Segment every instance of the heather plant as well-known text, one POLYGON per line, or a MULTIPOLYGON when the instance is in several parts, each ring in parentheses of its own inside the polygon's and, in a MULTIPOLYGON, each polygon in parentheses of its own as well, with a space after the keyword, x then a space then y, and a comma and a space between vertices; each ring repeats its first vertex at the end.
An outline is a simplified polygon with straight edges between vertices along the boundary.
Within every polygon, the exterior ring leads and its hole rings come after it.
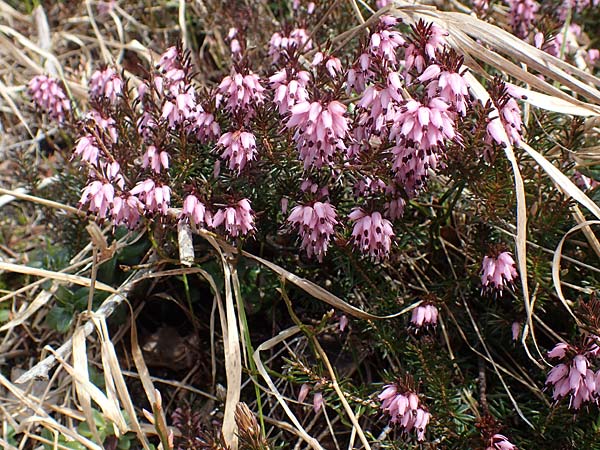
MULTIPOLYGON (((596 448, 600 392, 598 282, 598 158, 589 156, 596 147, 600 80, 594 76, 598 59, 595 2, 475 1, 468 5, 423 6, 394 2, 292 2, 231 11, 208 2, 221 19, 208 41, 220 52, 212 71, 186 28, 185 7, 179 33, 142 51, 143 60, 127 68, 110 58, 89 68, 75 91, 61 68, 33 76, 27 83, 27 102, 66 141, 55 164, 63 190, 45 196, 64 203, 70 193, 73 205, 40 201, 45 207, 67 210, 75 227, 89 220, 90 243, 68 242, 74 255, 90 255, 77 279, 12 265, 1 268, 86 286, 75 291, 52 286, 34 308, 50 302, 47 322, 59 335, 74 331, 65 348, 21 377, 21 381, 57 362, 73 381, 76 402, 70 416, 86 426, 69 435, 57 408, 40 420, 39 442, 67 445, 129 447, 134 432, 141 448, 262 449, 295 445, 313 448, 596 448), (197 359, 184 381, 154 389, 162 379, 146 367, 153 353, 170 376, 186 361, 197 359), (104 382, 90 380, 85 337, 93 333, 100 342, 104 382), (153 312, 151 303, 161 310, 174 303, 175 331, 150 333, 143 328, 169 319, 153 312), (126 356, 118 357, 111 339, 127 330, 126 356), (121 366, 130 361, 142 383, 125 382, 121 366), (116 312, 127 297, 136 320, 124 321, 116 312), (198 395, 170 392, 173 385, 198 395)), ((3 329, 14 330, 35 312, 15 300, 15 315, 3 329)), ((97 11, 100 17, 126 17, 124 7, 105 1, 97 11)), ((207 20, 209 9, 190 12, 190 20, 207 20)), ((67 233, 58 228, 56 240, 68 241, 67 233)))

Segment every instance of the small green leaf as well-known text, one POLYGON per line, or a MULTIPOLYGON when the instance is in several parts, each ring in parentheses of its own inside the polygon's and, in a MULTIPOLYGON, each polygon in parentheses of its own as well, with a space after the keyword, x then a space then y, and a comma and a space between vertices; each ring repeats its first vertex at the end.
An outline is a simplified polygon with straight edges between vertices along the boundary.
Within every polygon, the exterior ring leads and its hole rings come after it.
POLYGON ((73 312, 65 308, 58 306, 54 306, 48 313, 46 317, 46 324, 57 331, 63 333, 67 331, 70 327, 72 323, 73 317, 73 312))

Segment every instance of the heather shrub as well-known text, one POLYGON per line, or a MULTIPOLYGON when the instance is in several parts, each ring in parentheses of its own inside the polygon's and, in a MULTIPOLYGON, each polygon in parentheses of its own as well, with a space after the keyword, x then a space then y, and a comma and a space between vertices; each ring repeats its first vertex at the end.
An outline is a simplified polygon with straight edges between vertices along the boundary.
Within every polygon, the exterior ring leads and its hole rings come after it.
MULTIPOLYGON (((218 15, 214 31, 191 40, 188 27, 139 51, 143 58, 129 64, 99 63, 81 73, 78 95, 66 75, 37 74, 27 83, 26 96, 36 114, 65 141, 53 165, 57 189, 33 193, 59 204, 39 203, 69 216, 45 210, 44 220, 54 228, 53 240, 69 249, 71 259, 34 275, 73 271, 67 266, 87 254, 81 279, 50 276, 57 281, 85 286, 49 288, 45 326, 53 336, 72 337, 56 362, 73 381, 72 410, 80 429, 68 437, 58 409, 35 425, 45 430, 34 439, 66 445, 74 438, 80 446, 261 449, 296 448, 595 448, 600 394, 598 274, 600 247, 593 231, 600 216, 598 201, 597 116, 600 112, 595 2, 536 2, 532 0, 427 6, 392 2, 281 2, 231 10, 217 3, 188 11, 190 24, 218 15), (90 333, 101 343, 101 360, 93 370, 85 342, 90 333), (129 342, 118 356, 112 339, 125 334, 129 342), (120 368, 127 365, 142 381, 124 380, 120 368), (211 68, 202 44, 214 50, 211 68), (186 381, 157 386, 166 377, 186 381)), ((125 7, 104 1, 98 16, 125 17, 125 7)), ((15 313, 5 328, 12 330, 23 323, 18 297, 12 299, 15 313)), ((11 446, 24 429, 11 425, 11 446)))

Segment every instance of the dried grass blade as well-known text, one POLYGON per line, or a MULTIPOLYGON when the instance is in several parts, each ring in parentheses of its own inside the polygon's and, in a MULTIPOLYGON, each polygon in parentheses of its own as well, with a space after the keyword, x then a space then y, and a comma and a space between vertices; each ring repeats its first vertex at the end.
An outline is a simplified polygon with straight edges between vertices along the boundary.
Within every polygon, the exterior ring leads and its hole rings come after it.
POLYGON ((518 147, 522 148, 527 153, 542 167, 551 178, 563 191, 588 209, 596 218, 600 219, 600 207, 584 193, 568 178, 541 154, 532 148, 525 142, 521 142, 518 147))
MULTIPOLYGON (((584 226, 582 230, 591 247, 598 257, 600 258, 600 243, 598 239, 594 233, 589 226, 584 226)), ((581 224, 587 220, 577 205, 572 207, 574 217, 577 223, 581 224)))
POLYGON ((362 443, 365 449, 370 450, 371 448, 362 428, 359 423, 357 418, 345 397, 344 393, 339 386, 335 372, 325 352, 317 339, 313 334, 312 340, 318 353, 325 364, 331 378, 332 384, 341 402, 353 425, 353 431, 357 432, 362 443))
MULTIPOLYGON (((109 371, 113 379, 122 405, 129 416, 131 427, 136 434, 140 442, 145 450, 150 450, 151 448, 146 436, 139 423, 133 403, 125 382, 114 347, 111 342, 106 323, 105 317, 96 314, 92 316, 92 321, 98 330, 100 339, 103 359, 103 366, 105 371, 109 371)), ((122 432, 126 432, 129 427, 124 421, 116 424, 122 432)))
MULTIPOLYGON (((92 280, 88 278, 80 276, 42 269, 16 264, 8 263, 0 261, 0 270, 4 270, 12 272, 52 279, 67 283, 71 283, 87 287, 91 287, 92 280)), ((115 294, 119 292, 112 287, 100 282, 95 282, 95 287, 96 289, 115 294)))
MULTIPOLYGON (((527 234, 527 215, 525 191, 524 185, 519 166, 514 153, 512 146, 508 145, 504 148, 506 156, 510 163, 512 168, 515 182, 515 189, 517 204, 517 222, 516 247, 517 263, 521 280, 523 298, 527 319, 522 336, 522 344, 530 360, 535 363, 538 367, 544 368, 531 354, 527 346, 526 341, 530 330, 533 342, 539 355, 543 360, 543 356, 538 346, 535 338, 532 318, 533 314, 533 307, 530 301, 528 284, 526 254, 527 234)), ((483 105, 487 104, 490 100, 489 95, 485 89, 472 74, 466 73, 465 76, 474 95, 483 105)), ((502 126, 499 131, 503 142, 509 142, 509 138, 502 126)), ((497 109, 494 106, 495 114, 499 116, 497 109)))
POLYGON ((102 447, 89 440, 78 433, 52 419, 52 418, 44 416, 33 416, 24 420, 21 424, 21 426, 26 425, 30 423, 38 426, 41 425, 46 427, 74 441, 78 442, 85 447, 91 450, 104 450, 104 447, 102 447))
POLYGON ((0 188, 0 194, 7 195, 19 199, 28 201, 42 205, 48 207, 55 209, 59 209, 72 214, 82 216, 80 217, 85 217, 86 213, 76 208, 57 202, 26 194, 16 190, 12 190, 0 188))
POLYGON ((598 116, 600 113, 593 105, 584 106, 573 104, 573 102, 562 99, 555 96, 548 95, 509 83, 505 83, 510 87, 511 91, 521 96, 521 100, 529 104, 538 108, 563 114, 565 114, 585 117, 594 116, 598 116))
MULTIPOLYGON (((89 381, 89 377, 88 362, 86 348, 86 337, 81 327, 78 327, 73 334, 73 370, 77 373, 79 378, 89 381)), ((97 443, 102 444, 102 440, 99 435, 94 418, 91 403, 91 395, 81 383, 77 382, 74 376, 75 384, 75 388, 80 405, 93 437, 97 443)))
POLYGON ((257 369, 265 381, 278 402, 284 410, 288 417, 296 428, 300 437, 314 450, 324 450, 317 440, 309 435, 302 426, 273 382, 261 360, 260 353, 271 349, 283 341, 288 339, 301 331, 300 327, 294 326, 281 332, 276 336, 258 346, 254 353, 253 358, 256 364, 257 369))
POLYGON ((135 322, 135 318, 132 311, 130 324, 131 342, 131 346, 132 356, 145 392, 148 399, 152 407, 154 415, 154 425, 159 435, 164 449, 170 449, 168 437, 169 433, 164 413, 156 394, 157 391, 152 381, 148 368, 146 364, 138 341, 137 330, 135 322))
POLYGON ((285 279, 303 290, 315 298, 320 300, 346 313, 358 318, 368 320, 380 320, 394 318, 403 314, 408 311, 406 309, 394 314, 386 316, 379 316, 368 313, 344 301, 320 286, 304 278, 299 277, 276 264, 262 258, 243 251, 242 254, 246 257, 254 260, 267 267, 285 279))
POLYGON ((19 109, 8 93, 8 89, 6 85, 0 80, 0 94, 5 100, 8 104, 26 130, 29 135, 33 138, 35 137, 32 131, 29 127, 27 121, 21 113, 19 109))
POLYGON ((119 408, 117 404, 116 407, 97 386, 90 382, 89 378, 85 379, 80 372, 74 370, 74 368, 58 355, 54 351, 54 356, 61 365, 73 379, 75 383, 80 385, 82 389, 85 389, 89 395, 99 407, 104 415, 121 429, 125 429, 126 425, 119 408))
MULTIPOLYGON (((96 311, 96 314, 100 314, 106 317, 110 315, 120 303, 124 300, 127 293, 133 286, 138 281, 144 276, 145 271, 137 271, 122 284, 118 292, 109 296, 96 311)), ((56 364, 56 357, 52 354, 39 362, 16 380, 17 385, 27 383, 33 379, 47 379, 49 370, 56 364)), ((72 348, 72 339, 69 339, 53 352, 63 358, 67 358, 72 348)), ((94 331, 94 324, 89 320, 85 325, 83 325, 86 336, 90 334, 94 331)))
POLYGON ((562 287, 560 277, 560 272, 563 246, 568 236, 573 233, 581 229, 585 229, 591 225, 600 225, 600 220, 592 220, 583 222, 571 228, 561 239, 553 255, 552 268, 552 277, 555 290, 560 300, 570 314, 575 320, 577 324, 580 324, 579 319, 575 316, 562 291, 562 287))
POLYGON ((221 258, 224 275, 226 327, 223 331, 224 349, 227 384, 227 389, 224 415, 222 431, 226 444, 230 446, 232 450, 237 450, 238 444, 238 440, 236 431, 237 427, 235 420, 235 411, 240 398, 241 386, 242 368, 240 344, 240 338, 237 325, 237 320, 231 283, 231 272, 228 260, 223 252, 221 247, 211 235, 204 236, 208 241, 217 251, 221 258), (225 329, 227 332, 225 336, 225 329))
POLYGON ((27 307, 24 311, 1 327, 0 326, 0 331, 5 331, 11 329, 20 325, 23 323, 49 301, 52 297, 52 292, 48 291, 41 291, 35 298, 27 307))

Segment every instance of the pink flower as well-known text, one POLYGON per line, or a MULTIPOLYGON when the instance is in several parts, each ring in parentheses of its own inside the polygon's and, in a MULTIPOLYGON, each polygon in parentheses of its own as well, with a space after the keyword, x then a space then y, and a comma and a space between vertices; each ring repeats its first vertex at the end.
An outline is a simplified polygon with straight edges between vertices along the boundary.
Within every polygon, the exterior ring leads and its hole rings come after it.
POLYGON ((347 316, 346 315, 342 315, 339 319, 339 328, 340 332, 344 332, 349 322, 349 320, 347 316))
POLYGON ((145 205, 146 210, 149 212, 159 212, 165 215, 167 214, 170 201, 170 188, 166 185, 162 184, 157 184, 151 179, 147 179, 141 182, 140 182, 132 189, 130 193, 139 197, 139 198, 145 205))
POLYGON ((585 58, 588 63, 590 66, 594 66, 596 63, 600 58, 600 50, 595 48, 591 48, 587 50, 586 56, 585 58))
POLYGON ((395 66, 397 61, 397 49, 405 45, 406 42, 400 33, 391 28, 397 24, 397 19, 389 16, 381 16, 379 24, 379 31, 374 32, 370 37, 369 46, 369 51, 375 58, 395 66))
POLYGON ((273 34, 269 42, 269 54, 272 58, 272 62, 276 63, 284 52, 290 55, 294 52, 301 49, 308 52, 312 47, 312 42, 309 38, 307 31, 302 28, 296 28, 287 35, 277 32, 273 34))
POLYGON ((282 69, 269 78, 271 86, 274 91, 273 101, 278 107, 279 114, 282 115, 291 109, 295 104, 307 101, 308 97, 308 93, 306 87, 310 79, 308 72, 304 71, 300 71, 293 76, 288 74, 288 69, 282 69))
POLYGON ((584 175, 579 171, 575 171, 573 177, 575 183, 580 189, 587 190, 593 189, 600 186, 600 182, 594 179, 588 177, 584 175))
POLYGON ((215 119, 214 114, 204 111, 200 105, 197 105, 196 109, 196 113, 192 116, 189 128, 191 132, 194 132, 201 143, 206 143, 210 141, 213 141, 220 137, 221 131, 219 124, 215 119))
POLYGON ((74 151, 74 154, 80 156, 82 160, 86 161, 94 166, 98 166, 98 158, 100 151, 97 145, 96 141, 94 137, 90 135, 85 135, 78 139, 77 145, 74 151))
POLYGON ((317 52, 314 57, 312 62, 312 66, 316 66, 320 65, 324 63, 327 71, 331 77, 335 79, 341 74, 342 70, 341 61, 337 58, 330 55, 326 55, 321 52, 317 52))
POLYGON ((254 230, 254 221, 253 214, 249 200, 245 199, 242 199, 234 205, 223 209, 219 209, 213 218, 212 226, 216 228, 222 224, 224 224, 226 230, 231 237, 236 237, 239 235, 245 235, 254 230))
POLYGON ((165 51, 161 56, 158 63, 158 67, 165 73, 173 68, 177 68, 180 56, 176 46, 172 46, 165 51))
POLYGON ((518 321, 514 321, 511 326, 511 330, 512 338, 513 341, 517 341, 521 332, 521 328, 522 324, 518 321))
POLYGON ((150 167, 156 174, 160 173, 162 169, 168 170, 169 166, 169 154, 165 151, 159 151, 153 144, 147 147, 146 151, 143 155, 142 160, 142 167, 145 168, 150 167))
POLYGON ((501 295, 504 288, 513 284, 518 274, 515 267, 515 262, 510 252, 500 252, 497 256, 485 256, 482 264, 481 275, 482 289, 491 291, 495 289, 501 295))
POLYGON ((111 103, 115 103, 122 92, 123 82, 118 73, 112 68, 107 67, 103 70, 98 70, 93 73, 89 81, 89 89, 90 97, 104 97, 110 100, 111 103))
POLYGON ((467 82, 464 78, 458 71, 458 66, 455 71, 448 68, 443 70, 438 65, 434 64, 428 67, 418 79, 423 82, 430 81, 427 87, 428 96, 431 98, 438 96, 449 104, 452 105, 459 114, 464 117, 466 114, 466 107, 469 101, 469 95, 467 82))
MULTIPOLYGON (((570 394, 570 399, 569 406, 575 409, 579 409, 584 402, 594 401, 597 394, 597 375, 589 368, 590 364, 589 361, 585 355, 579 353, 574 356, 570 362, 561 363, 551 369, 546 380, 546 385, 553 385, 553 396, 554 400, 558 400, 570 394)), ((557 358, 564 360, 566 356, 562 346, 559 349, 558 345, 549 355, 554 352, 557 358)))
POLYGON ((420 305, 413 309, 411 317, 411 323, 418 328, 430 326, 436 326, 438 318, 439 313, 437 308, 433 304, 429 303, 425 303, 420 305))
POLYGON ((167 120, 169 127, 173 128, 187 120, 192 120, 195 114, 197 105, 196 104, 195 93, 194 88, 190 85, 186 85, 183 81, 172 85, 162 108, 162 112, 161 117, 167 120))
POLYGON ((230 170, 235 171, 239 174, 248 162, 255 159, 256 153, 256 145, 255 136, 251 133, 242 130, 238 130, 233 132, 229 132, 222 135, 218 141, 217 146, 224 148, 221 157, 228 162, 228 166, 230 170))
POLYGON ((157 123, 154 118, 152 114, 148 111, 144 110, 141 115, 137 122, 137 130, 140 135, 146 140, 151 139, 152 131, 157 128, 157 123))
POLYGON ((555 345, 555 347, 546 355, 550 358, 554 358, 563 359, 565 356, 567 351, 571 348, 568 344, 564 343, 559 343, 555 345))
POLYGON ((489 444, 486 450, 518 450, 514 444, 510 443, 507 437, 501 434, 494 434, 490 439, 489 444))
POLYGON ((113 207, 111 212, 114 224, 119 225, 123 224, 133 229, 139 221, 141 213, 144 209, 144 206, 138 198, 129 194, 124 193, 119 196, 115 196, 113 203, 113 207))
POLYGON ((286 126, 295 129, 294 138, 300 155, 300 159, 304 161, 304 168, 307 169, 313 165, 318 168, 331 163, 336 150, 347 150, 343 140, 348 130, 348 122, 345 116, 346 107, 338 101, 332 101, 327 104, 322 104, 316 101, 312 102, 305 101, 295 105, 291 110, 291 116, 286 126))
POLYGON ((231 115, 239 112, 243 112, 248 120, 254 116, 257 106, 264 102, 264 88, 261 84, 258 76, 250 71, 245 76, 234 71, 231 75, 224 78, 218 87, 219 96, 217 96, 216 104, 219 106, 222 96, 226 99, 225 108, 231 115))
POLYGON ((99 15, 107 15, 113 12, 113 11, 117 5, 117 1, 115 0, 110 0, 106 1, 100 1, 97 6, 99 15))
POLYGON ((204 204, 194 195, 188 195, 185 199, 183 204, 182 213, 182 217, 186 216, 197 226, 201 225, 206 222, 207 224, 212 225, 212 219, 209 212, 207 212, 204 204))
POLYGON ((315 202, 311 205, 299 205, 293 208, 287 221, 293 225, 298 226, 298 231, 301 238, 301 248, 307 252, 308 257, 315 255, 321 263, 327 251, 330 240, 334 232, 334 227, 337 223, 335 209, 330 203, 315 202))
POLYGON ((510 141, 513 145, 521 141, 522 125, 521 110, 514 98, 509 98, 500 111, 502 120, 510 141))
POLYGON ((35 104, 52 119, 60 123, 64 121, 66 115, 71 109, 70 103, 65 93, 57 80, 43 75, 37 75, 28 84, 28 91, 35 104))
POLYGON ((318 413, 324 404, 324 400, 322 392, 316 392, 313 397, 313 409, 315 413, 318 413))
POLYGON ((430 413, 422 406, 418 397, 415 393, 407 389, 400 389, 397 384, 390 384, 385 386, 381 394, 377 396, 382 403, 381 406, 382 410, 390 416, 390 422, 399 426, 407 432, 415 429, 417 433, 417 438, 420 442, 425 439, 425 431, 431 417, 430 413))
POLYGON ((385 215, 392 220, 397 220, 403 216, 404 209, 406 202, 403 197, 398 196, 390 199, 385 205, 385 215))
POLYGON ((416 26, 411 26, 413 33, 413 38, 409 44, 405 47, 405 70, 409 79, 408 73, 414 68, 420 75, 430 63, 436 59, 436 53, 445 43, 446 32, 436 25, 432 23, 427 24, 423 21, 419 21, 416 26))
MULTIPOLYGON (((429 169, 435 170, 440 163, 441 155, 434 149, 427 151, 399 144, 390 149, 393 157, 393 164, 392 168, 396 176, 397 181, 401 185, 408 196, 413 197, 425 186, 428 176, 429 169)), ((398 208, 398 211, 403 211, 404 201, 402 198, 402 208, 398 208)))
POLYGON ((539 9, 538 3, 532 0, 505 0, 509 4, 510 12, 509 10, 510 23, 514 33, 519 37, 522 38, 526 37, 533 28, 533 25, 537 19, 535 15, 539 9))
POLYGON ((374 85, 367 87, 363 93, 362 97, 357 106, 366 112, 365 117, 358 122, 365 126, 369 131, 380 132, 387 127, 388 123, 394 120, 402 102, 401 92, 402 86, 399 76, 396 72, 392 72, 388 75, 387 88, 381 89, 374 85))
POLYGON ((118 139, 118 133, 115 120, 111 117, 106 116, 99 112, 95 110, 91 110, 86 114, 85 118, 94 122, 98 130, 108 135, 113 143, 116 143, 118 139))
POLYGON ((113 203, 115 197, 115 193, 113 185, 110 182, 106 181, 95 180, 85 187, 83 191, 82 196, 79 202, 80 206, 82 206, 89 202, 88 208, 90 212, 96 213, 99 219, 106 218, 109 208, 113 203))
POLYGON ((307 396, 310 390, 310 386, 308 384, 304 383, 301 387, 298 396, 298 402, 303 403, 307 396))
POLYGON ((390 251, 392 239, 394 235, 391 223, 389 220, 383 218, 381 214, 376 211, 370 214, 365 213, 361 208, 356 208, 350 213, 349 218, 355 222, 352 234, 354 245, 364 254, 371 256, 371 258, 377 260, 387 256, 390 251))
POLYGON ((449 110, 450 105, 442 99, 438 97, 430 99, 427 105, 422 104, 415 100, 408 101, 404 106, 400 108, 394 119, 394 123, 391 128, 390 133, 390 139, 396 139, 398 143, 404 140, 413 143, 426 150, 436 146, 443 146, 445 139, 452 140, 456 137, 454 125, 454 118, 452 114, 449 110))

